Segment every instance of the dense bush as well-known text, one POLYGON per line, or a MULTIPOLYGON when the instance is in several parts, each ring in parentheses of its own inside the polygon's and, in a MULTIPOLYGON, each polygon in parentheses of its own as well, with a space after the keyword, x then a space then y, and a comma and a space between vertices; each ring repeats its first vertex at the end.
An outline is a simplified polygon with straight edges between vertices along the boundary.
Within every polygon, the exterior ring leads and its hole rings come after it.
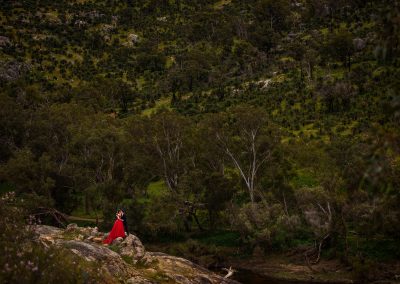
MULTIPOLYGON (((112 224, 117 207, 126 209, 133 231, 148 240, 187 238, 198 232, 216 232, 221 229, 240 233, 241 243, 251 248, 284 249, 303 243, 324 242, 323 247, 329 255, 338 256, 364 271, 361 254, 366 254, 368 258, 381 258, 377 246, 353 246, 357 241, 399 243, 399 201, 399 30, 397 26, 399 6, 391 1, 289 1, 285 0, 219 1, 140 1, 85 1, 78 3, 67 1, 7 1, 2 5, 0 61, 0 189, 13 189, 18 197, 28 195, 44 206, 53 207, 67 214, 79 214, 105 220, 101 228, 107 230, 112 224)), ((397 251, 387 249, 386 258, 396 257, 397 251)))
POLYGON ((99 283, 111 283, 107 276, 103 277, 100 275, 101 269, 94 264, 88 263, 73 255, 66 250, 59 248, 46 248, 37 241, 32 230, 37 220, 33 215, 28 215, 25 204, 31 201, 16 197, 14 192, 8 192, 0 196, 0 214, 2 217, 0 221, 0 225, 3 229, 0 235, 0 282, 5 283, 99 283))

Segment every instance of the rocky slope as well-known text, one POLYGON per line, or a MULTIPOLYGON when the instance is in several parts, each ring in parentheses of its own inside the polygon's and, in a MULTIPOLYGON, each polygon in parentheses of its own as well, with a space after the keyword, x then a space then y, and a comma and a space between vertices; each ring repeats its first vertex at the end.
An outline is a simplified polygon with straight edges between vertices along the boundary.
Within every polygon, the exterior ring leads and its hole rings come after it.
POLYGON ((156 252, 147 252, 140 240, 132 234, 124 239, 120 238, 114 241, 111 246, 106 247, 101 244, 104 234, 98 231, 97 228, 83 227, 79 227, 75 224, 70 224, 65 230, 54 227, 42 225, 35 226, 36 240, 46 247, 54 246, 66 249, 80 257, 82 261, 92 262, 96 262, 99 266, 106 279, 113 279, 117 283, 180 283, 184 284, 189 283, 207 284, 234 283, 238 282, 224 278, 208 270, 185 259, 156 252))

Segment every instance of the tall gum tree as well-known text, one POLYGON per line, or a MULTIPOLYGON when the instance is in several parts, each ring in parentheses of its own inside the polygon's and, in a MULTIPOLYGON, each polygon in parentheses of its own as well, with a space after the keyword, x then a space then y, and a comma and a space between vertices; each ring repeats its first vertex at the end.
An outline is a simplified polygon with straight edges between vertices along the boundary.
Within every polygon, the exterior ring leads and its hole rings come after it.
POLYGON ((246 186, 251 202, 255 203, 255 196, 258 184, 260 173, 268 164, 272 157, 276 145, 278 141, 278 137, 272 129, 271 125, 268 120, 267 114, 260 108, 244 106, 240 106, 233 109, 223 117, 220 117, 223 121, 217 129, 215 129, 213 134, 220 148, 230 160, 239 173, 246 186))
POLYGON ((191 163, 187 161, 188 134, 190 123, 188 119, 168 111, 164 111, 153 115, 151 118, 141 117, 132 120, 128 127, 131 136, 137 138, 136 147, 140 148, 144 155, 147 155, 149 161, 152 165, 152 170, 155 175, 163 178, 168 188, 174 193, 178 193, 178 187, 181 176, 186 172, 186 168, 191 163))

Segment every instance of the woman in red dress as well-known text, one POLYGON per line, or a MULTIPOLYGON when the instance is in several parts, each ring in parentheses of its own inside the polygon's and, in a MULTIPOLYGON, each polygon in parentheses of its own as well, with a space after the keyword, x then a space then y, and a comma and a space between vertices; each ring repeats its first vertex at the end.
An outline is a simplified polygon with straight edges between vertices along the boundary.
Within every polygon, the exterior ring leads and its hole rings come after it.
POLYGON ((125 238, 125 232, 123 222, 121 218, 121 212, 118 212, 116 215, 117 219, 115 221, 112 229, 108 236, 104 241, 103 239, 103 244, 108 245, 112 243, 114 239, 115 239, 119 237, 125 238))

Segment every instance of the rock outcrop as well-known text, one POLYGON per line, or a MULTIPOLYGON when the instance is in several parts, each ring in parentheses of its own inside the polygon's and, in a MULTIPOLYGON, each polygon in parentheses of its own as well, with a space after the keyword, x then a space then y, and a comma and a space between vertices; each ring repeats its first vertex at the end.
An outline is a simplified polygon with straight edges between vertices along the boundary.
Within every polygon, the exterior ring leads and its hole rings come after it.
POLYGON ((28 72, 31 68, 32 67, 28 64, 23 62, 14 61, 10 61, 4 62, 5 61, 0 61, 0 81, 14 81, 18 79, 23 75, 28 72))
POLYGON ((97 262, 101 267, 104 272, 110 275, 119 283, 140 283, 145 284, 156 283, 209 284, 232 283, 239 283, 235 281, 223 278, 223 277, 185 259, 157 252, 147 252, 139 238, 131 234, 122 240, 114 241, 112 245, 108 247, 102 245, 101 240, 106 236, 95 227, 79 227, 75 224, 71 224, 64 230, 50 226, 40 225, 35 226, 36 240, 46 247, 50 246, 64 248, 77 255, 84 261, 91 262, 97 262))
POLYGON ((135 235, 129 234, 120 244, 121 249, 120 253, 121 255, 130 257, 131 258, 136 261, 140 260, 141 259, 145 256, 145 251, 144 247, 139 238, 138 239, 135 235))
POLYGON ((0 36, 0 47, 2 47, 6 46, 11 45, 11 42, 9 38, 4 36, 0 36))

